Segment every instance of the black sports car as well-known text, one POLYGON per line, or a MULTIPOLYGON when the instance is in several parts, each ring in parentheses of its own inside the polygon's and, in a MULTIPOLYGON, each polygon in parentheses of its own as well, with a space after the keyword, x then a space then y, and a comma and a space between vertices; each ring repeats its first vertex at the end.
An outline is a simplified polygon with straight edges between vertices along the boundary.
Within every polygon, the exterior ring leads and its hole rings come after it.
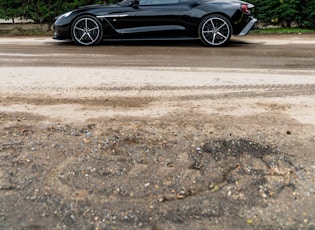
POLYGON ((235 0, 124 0, 116 4, 110 5, 94 5, 81 7, 57 17, 54 25, 55 33, 53 39, 70 39, 79 45, 97 45, 103 40, 147 40, 154 39, 158 40, 165 39, 169 40, 173 39, 177 40, 188 39, 200 39, 206 46, 217 46, 224 45, 229 42, 231 35, 240 36, 246 35, 254 25, 257 19, 253 18, 249 10, 255 6, 246 2, 235 0))

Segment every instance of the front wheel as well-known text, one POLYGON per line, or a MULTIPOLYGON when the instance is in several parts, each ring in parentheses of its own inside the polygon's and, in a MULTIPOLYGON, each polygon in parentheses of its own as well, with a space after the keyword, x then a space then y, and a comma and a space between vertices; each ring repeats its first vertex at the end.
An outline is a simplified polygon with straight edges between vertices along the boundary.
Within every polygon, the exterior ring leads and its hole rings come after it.
POLYGON ((201 40, 205 45, 210 46, 222 46, 228 43, 230 39, 232 32, 232 27, 230 21, 225 17, 221 15, 214 14, 206 17, 202 20, 199 26, 198 31, 201 40))
POLYGON ((87 16, 82 16, 76 19, 73 23, 71 29, 72 39, 76 44, 81 45, 87 46, 91 45, 95 45, 99 44, 103 37, 103 29, 101 24, 98 19, 92 16, 86 15, 87 16))

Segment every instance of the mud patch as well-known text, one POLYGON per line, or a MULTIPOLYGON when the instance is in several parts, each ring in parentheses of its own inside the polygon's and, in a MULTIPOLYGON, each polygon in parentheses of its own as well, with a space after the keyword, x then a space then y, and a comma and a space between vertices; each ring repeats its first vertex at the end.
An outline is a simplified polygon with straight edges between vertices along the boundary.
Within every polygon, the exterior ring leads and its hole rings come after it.
POLYGON ((220 140, 210 141, 205 144, 201 152, 193 156, 195 161, 191 168, 200 170, 203 175, 206 175, 208 181, 212 181, 210 185, 216 190, 223 186, 229 186, 228 195, 233 197, 232 191, 237 192, 236 197, 250 198, 254 202, 258 202, 260 197, 264 198, 277 196, 284 189, 289 188, 294 191, 295 187, 293 180, 295 177, 296 168, 291 160, 284 154, 268 146, 264 146, 260 144, 244 139, 236 140, 220 140))

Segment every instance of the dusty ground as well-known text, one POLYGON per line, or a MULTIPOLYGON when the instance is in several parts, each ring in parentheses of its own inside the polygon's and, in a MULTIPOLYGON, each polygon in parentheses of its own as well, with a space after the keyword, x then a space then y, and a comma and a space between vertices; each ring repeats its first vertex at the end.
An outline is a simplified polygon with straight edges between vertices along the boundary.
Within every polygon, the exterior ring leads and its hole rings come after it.
POLYGON ((101 46, 94 57, 95 48, 82 49, 69 44, 52 42, 46 39, 1 39, 0 44, 0 203, 0 229, 130 229, 134 228, 161 229, 315 229, 315 81, 314 36, 304 38, 286 37, 286 42, 280 37, 249 37, 241 43, 237 41, 229 47, 218 49, 207 49, 196 44, 186 45, 117 45, 101 46), (105 66, 98 60, 110 58, 112 63, 105 66), (166 65, 166 60, 179 60, 166 65), (221 68, 228 63, 230 68, 221 68))

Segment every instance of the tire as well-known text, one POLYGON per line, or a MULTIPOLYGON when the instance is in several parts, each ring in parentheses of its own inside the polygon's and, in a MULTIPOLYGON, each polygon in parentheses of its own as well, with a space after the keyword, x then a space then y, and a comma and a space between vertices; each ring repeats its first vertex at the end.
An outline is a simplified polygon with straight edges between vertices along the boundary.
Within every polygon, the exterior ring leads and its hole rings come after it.
POLYGON ((230 21, 225 17, 221 15, 217 14, 213 14, 208 16, 203 19, 199 25, 198 32, 200 38, 203 43, 207 46, 221 46, 225 45, 229 42, 232 32, 232 27, 230 21))
POLYGON ((103 30, 102 25, 97 18, 94 17, 89 15, 85 15, 78 17, 73 23, 71 27, 71 33, 72 39, 77 45, 88 46, 97 45, 102 41, 103 35, 103 30))

